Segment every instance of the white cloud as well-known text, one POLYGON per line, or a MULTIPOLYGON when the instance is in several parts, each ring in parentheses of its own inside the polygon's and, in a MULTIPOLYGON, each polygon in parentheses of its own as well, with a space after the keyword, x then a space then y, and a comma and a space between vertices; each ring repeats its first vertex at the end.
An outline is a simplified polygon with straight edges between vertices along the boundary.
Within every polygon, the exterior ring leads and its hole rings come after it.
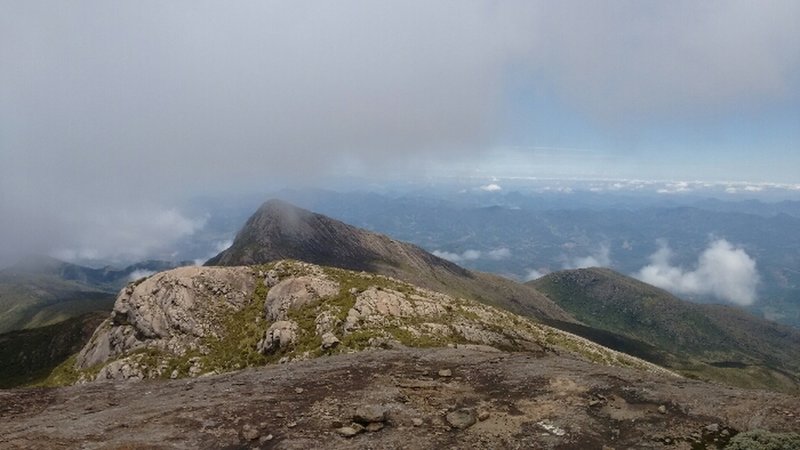
POLYGON ((133 271, 128 277, 129 282, 130 281, 135 281, 142 278, 151 276, 152 275, 157 272, 153 271, 144 269, 140 269, 133 271))
POLYGON ((678 294, 693 295, 711 295, 719 299, 739 305, 750 305, 756 301, 756 287, 759 281, 755 260, 742 249, 734 246, 725 239, 719 239, 710 243, 699 257, 695 268, 691 270, 671 265, 672 251, 664 240, 659 242, 659 249, 650 256, 650 264, 642 268, 635 276, 645 282, 678 294))
POLYGON ((480 187, 481 190, 489 192, 497 192, 502 190, 501 186, 495 183, 491 183, 487 185, 485 185, 480 187))
POLYGON ((547 270, 529 269, 527 273, 524 278, 524 281, 531 281, 540 278, 548 274, 547 270))
POLYGON ((456 253, 438 250, 431 252, 436 256, 457 263, 476 260, 482 258, 488 258, 494 260, 500 260, 509 258, 511 255, 511 251, 507 248, 503 247, 484 252, 473 249, 468 249, 461 253, 456 253))
POLYGON ((76 211, 63 219, 65 223, 60 226, 65 229, 74 230, 72 234, 61 237, 69 243, 50 252, 53 256, 68 261, 94 260, 99 259, 124 263, 136 261, 151 257, 167 257, 159 252, 166 252, 171 244, 183 237, 190 235, 203 228, 206 218, 188 218, 175 209, 164 209, 157 207, 132 207, 103 210, 76 211))
POLYGON ((569 258, 564 265, 564 269, 574 269, 594 267, 607 267, 611 265, 610 252, 610 247, 606 244, 601 244, 599 248, 591 254, 586 256, 569 258))
POLYGON ((476 250, 467 250, 462 253, 461 258, 464 260, 476 260, 480 258, 482 253, 480 251, 476 250))
POLYGON ((510 249, 503 247, 504 248, 499 248, 491 250, 487 253, 488 258, 494 260, 499 260, 506 259, 511 257, 511 253, 510 249))
POLYGON ((451 252, 437 250, 433 250, 432 254, 440 258, 448 260, 452 262, 460 262, 462 258, 459 254, 451 252))

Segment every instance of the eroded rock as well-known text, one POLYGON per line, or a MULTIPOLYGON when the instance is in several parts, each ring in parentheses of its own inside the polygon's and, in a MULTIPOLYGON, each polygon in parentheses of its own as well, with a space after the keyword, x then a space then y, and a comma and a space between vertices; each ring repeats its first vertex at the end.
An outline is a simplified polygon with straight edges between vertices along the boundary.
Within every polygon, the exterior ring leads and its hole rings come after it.
POLYGON ((294 321, 282 320, 276 322, 271 325, 265 334, 264 339, 257 344, 257 350, 264 354, 270 354, 282 349, 284 349, 296 343, 297 338, 298 326, 294 321))
POLYGON ((339 293, 339 284, 321 276, 301 276, 297 277, 291 277, 283 280, 270 289, 264 304, 266 319, 270 321, 281 320, 286 320, 288 311, 313 303, 322 299, 334 296, 339 293))

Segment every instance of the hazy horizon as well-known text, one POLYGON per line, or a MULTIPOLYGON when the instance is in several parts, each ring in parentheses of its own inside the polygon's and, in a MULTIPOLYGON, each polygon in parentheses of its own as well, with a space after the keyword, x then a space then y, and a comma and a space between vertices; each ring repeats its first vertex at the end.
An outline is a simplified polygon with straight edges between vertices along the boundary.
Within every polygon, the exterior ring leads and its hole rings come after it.
POLYGON ((562 2, 517 1, 367 2, 120 2, 82 1, 67 3, 5 0, 0 25, 0 263, 28 251, 140 256, 203 228, 205 217, 188 215, 180 207, 190 198, 206 195, 242 195, 310 185, 352 189, 444 179, 488 180, 475 186, 512 188, 490 180, 608 180, 585 188, 613 192, 617 180, 661 181, 664 195, 685 193, 708 181, 726 196, 783 190, 792 198, 800 181, 800 3, 794 1, 562 2))

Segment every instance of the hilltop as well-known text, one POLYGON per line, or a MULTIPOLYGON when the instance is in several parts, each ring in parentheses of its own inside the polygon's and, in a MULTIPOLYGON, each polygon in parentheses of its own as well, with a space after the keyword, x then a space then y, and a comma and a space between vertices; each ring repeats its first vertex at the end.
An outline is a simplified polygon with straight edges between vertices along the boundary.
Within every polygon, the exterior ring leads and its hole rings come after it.
POLYGON ((619 350, 629 352, 628 347, 638 343, 653 350, 651 354, 630 351, 639 356, 691 376, 715 380, 746 387, 758 387, 800 392, 800 332, 795 329, 761 319, 736 308, 720 305, 697 304, 682 300, 665 291, 608 269, 592 268, 556 272, 529 283, 572 314, 589 328, 582 330, 575 327, 572 331, 590 338, 593 330, 600 330, 628 338, 617 345, 607 342, 603 343, 619 350))
POLYGON ((385 276, 320 266, 302 262, 283 260, 267 265, 227 267, 186 267, 163 272, 131 284, 119 294, 110 318, 100 325, 80 353, 54 371, 47 384, 59 384, 114 379, 177 378, 219 373, 277 362, 287 362, 372 349, 413 347, 486 346, 506 351, 553 352, 574 354, 598 363, 630 367, 667 374, 664 369, 524 317, 468 299, 454 297, 422 288, 385 276))

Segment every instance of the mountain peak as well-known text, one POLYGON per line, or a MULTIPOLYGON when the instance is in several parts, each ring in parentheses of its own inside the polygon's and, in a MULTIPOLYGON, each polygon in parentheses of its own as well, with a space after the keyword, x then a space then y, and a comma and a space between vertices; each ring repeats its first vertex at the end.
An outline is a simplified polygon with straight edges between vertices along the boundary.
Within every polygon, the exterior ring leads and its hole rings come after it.
POLYGON ((266 202, 250 217, 237 235, 231 247, 208 261, 205 265, 234 266, 261 264, 288 259, 351 270, 371 272, 393 277, 426 288, 461 296, 466 296, 529 316, 574 322, 573 318, 534 289, 497 276, 470 271, 434 255, 415 245, 394 240, 384 235, 365 230, 301 208, 280 200, 273 199, 266 202))

